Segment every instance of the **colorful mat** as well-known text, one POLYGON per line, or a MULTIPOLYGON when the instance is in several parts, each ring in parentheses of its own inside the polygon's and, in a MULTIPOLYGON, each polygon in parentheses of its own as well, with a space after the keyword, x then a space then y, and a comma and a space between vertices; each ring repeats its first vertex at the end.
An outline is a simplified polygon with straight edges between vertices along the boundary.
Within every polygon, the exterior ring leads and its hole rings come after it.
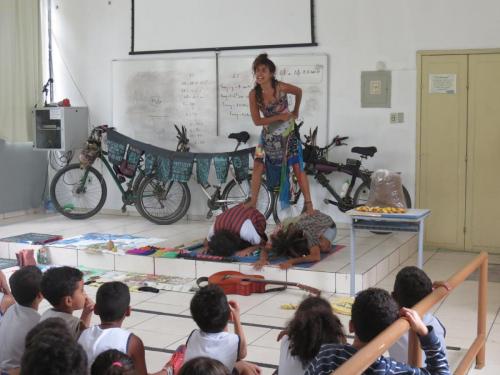
POLYGON ((107 253, 123 255, 129 250, 149 245, 153 245, 165 241, 165 239, 155 238, 146 238, 128 235, 120 235, 100 233, 88 233, 78 236, 72 237, 54 242, 49 246, 64 248, 74 248, 96 253, 107 253))
MULTIPOLYGON (((178 256, 186 259, 210 261, 221 262, 231 262, 254 263, 259 260, 259 249, 251 255, 242 257, 238 256, 224 257, 206 255, 201 253, 203 247, 203 243, 189 245, 191 250, 186 247, 181 250, 183 250, 178 256)), ((325 259, 346 247, 344 245, 332 245, 332 251, 328 253, 321 253, 321 259, 320 261, 325 259)), ((270 265, 275 265, 286 261, 287 257, 274 257, 269 260, 270 265)), ((306 262, 304 263, 299 263, 294 265, 294 267, 303 268, 310 268, 318 262, 306 262)))
POLYGON ((126 254, 132 255, 149 256, 164 258, 176 258, 181 250, 177 248, 160 247, 149 245, 138 248, 131 249, 126 251, 126 254))
POLYGON ((62 239, 63 237, 59 235, 46 234, 38 233, 26 233, 15 236, 13 236, 0 239, 1 242, 9 242, 22 243, 29 244, 42 245, 54 242, 62 239))

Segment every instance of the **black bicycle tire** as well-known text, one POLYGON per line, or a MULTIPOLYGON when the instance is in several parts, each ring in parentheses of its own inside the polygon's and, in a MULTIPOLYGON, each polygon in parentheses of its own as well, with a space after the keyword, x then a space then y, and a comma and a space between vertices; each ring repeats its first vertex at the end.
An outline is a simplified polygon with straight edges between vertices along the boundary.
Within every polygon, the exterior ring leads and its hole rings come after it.
POLYGON ((57 182, 68 170, 77 169, 81 169, 79 163, 74 163, 66 166, 60 169, 54 176, 51 182, 50 189, 50 196, 56 210, 58 212, 68 218, 75 220, 81 220, 89 218, 93 216, 99 212, 102 208, 106 200, 107 196, 107 188, 105 180, 100 172, 91 166, 87 167, 89 173, 93 173, 100 183, 102 190, 101 198, 95 208, 89 212, 84 214, 73 214, 65 210, 64 209, 57 200, 55 192, 57 182))
MULTIPOLYGON (((269 191, 266 184, 264 179, 262 179, 260 189, 265 188, 263 189, 267 190, 270 196, 269 204, 264 215, 266 219, 266 220, 271 216, 273 204, 273 199, 274 193, 269 191)), ((226 185, 221 196, 223 200, 227 199, 228 195, 232 188, 236 186, 236 182, 234 178, 227 184, 226 185)), ((227 204, 222 204, 221 208, 223 212, 227 210, 227 204)), ((251 176, 250 174, 247 178, 248 182, 249 180, 249 186, 251 183, 251 176)))
POLYGON ((191 200, 191 195, 190 190, 187 183, 181 182, 174 182, 181 185, 183 194, 179 208, 173 214, 168 216, 161 219, 157 217, 150 215, 147 211, 143 206, 141 197, 145 188, 150 180, 154 179, 154 177, 147 177, 142 180, 141 184, 138 189, 137 195, 136 206, 138 211, 143 217, 152 222, 159 225, 169 225, 174 223, 180 220, 187 212, 189 208, 191 200))

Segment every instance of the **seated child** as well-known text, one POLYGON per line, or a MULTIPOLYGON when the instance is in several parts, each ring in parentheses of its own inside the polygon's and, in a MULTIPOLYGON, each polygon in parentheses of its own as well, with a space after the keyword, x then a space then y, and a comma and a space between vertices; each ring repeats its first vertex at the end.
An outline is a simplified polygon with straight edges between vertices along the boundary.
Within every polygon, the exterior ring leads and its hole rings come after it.
POLYGON ((42 276, 42 272, 35 266, 27 266, 16 271, 10 278, 10 284, 13 296, 17 303, 8 309, 4 317, 0 323, 0 369, 7 370, 20 367, 21 359, 25 346, 25 339, 28 332, 39 323, 40 316, 37 311, 40 303, 43 299, 40 291, 40 287, 42 276))
POLYGON ((41 284, 41 290, 43 295, 53 307, 42 314, 41 321, 49 318, 58 317, 64 320, 68 326, 69 331, 73 334, 76 339, 80 336, 81 332, 89 326, 93 310, 94 304, 92 300, 87 296, 84 290, 83 273, 79 270, 75 268, 65 266, 61 267, 50 268, 44 273, 41 284), (83 309, 80 319, 72 315, 73 311, 83 309))
POLYGON ((76 341, 73 334, 69 332, 66 322, 60 318, 49 318, 40 323, 27 333, 25 350, 21 360, 21 375, 87 375, 87 360, 86 355, 82 348, 76 341))
POLYGON ((259 261, 254 264, 254 269, 261 269, 268 261, 269 253, 278 256, 285 256, 291 259, 278 265, 282 269, 287 269, 298 263, 313 262, 321 260, 321 252, 330 252, 333 241, 336 235, 336 227, 335 223, 331 217, 317 210, 311 214, 303 213, 297 217, 287 219, 283 223, 271 237, 271 243, 266 246, 261 252, 259 261))
MULTIPOLYGON (((400 307, 411 308, 432 292, 433 286, 432 282, 425 272, 417 267, 413 266, 403 268, 399 271, 396 277, 392 294, 393 297, 400 307)), ((396 361, 401 362, 408 362, 408 334, 404 334, 389 350, 390 357, 396 361)), ((445 338, 446 330, 438 318, 431 313, 428 313, 421 318, 426 326, 433 326, 433 331, 439 339, 443 350, 446 352, 445 338)), ((425 361, 425 352, 421 360, 425 361)))
MULTIPOLYGON (((354 354, 387 328, 399 318, 399 307, 387 291, 376 288, 370 288, 360 292, 356 297, 352 309, 352 316, 349 326, 350 331, 354 333, 355 337, 352 345, 344 344, 322 344, 318 354, 311 362, 304 375, 312 375, 329 374, 351 358, 354 354)), ((401 315, 408 320, 411 328, 418 336, 423 349, 428 355, 426 359, 427 368, 415 368, 403 363, 394 361, 390 358, 381 356, 363 373, 372 374, 450 375, 449 366, 443 349, 432 327, 424 324, 419 316, 413 309, 401 308, 401 315)))
POLYGON ((0 320, 1 322, 3 316, 6 312, 8 308, 9 307, 15 303, 15 300, 11 293, 7 280, 4 273, 0 270, 0 320))
POLYGON ((244 256, 249 254, 255 250, 261 245, 266 245, 267 237, 265 233, 266 227, 266 220, 263 214, 253 207, 246 207, 243 205, 237 205, 217 216, 215 222, 210 229, 207 238, 204 243, 205 250, 209 255, 226 256, 231 256, 233 255, 244 256))
POLYGON ((131 357, 137 374, 142 375, 147 375, 145 359, 145 351, 143 343, 140 338, 128 331, 121 328, 123 322, 126 317, 130 316, 130 294, 128 286, 120 282, 108 282, 100 286, 97 292, 94 310, 96 315, 100 316, 101 324, 89 328, 83 331, 78 341, 82 346, 87 354, 88 362, 90 367, 98 355, 110 349, 114 349, 127 354, 131 357))
POLYGON ((200 289, 193 297, 190 304, 191 315, 199 328, 191 332, 186 344, 185 361, 198 357, 207 357, 218 360, 224 364, 228 370, 232 371, 236 363, 245 357, 247 353, 247 348, 246 339, 241 324, 239 306, 235 301, 228 301, 222 289, 216 285, 209 285, 200 289), (227 325, 230 317, 234 324, 234 333, 227 332, 227 325))
POLYGON ((326 300, 320 297, 307 297, 299 306, 292 320, 288 323, 283 336, 280 334, 281 341, 280 356, 278 374, 289 375, 303 375, 309 363, 317 355, 322 344, 332 343, 341 344, 346 344, 346 339, 342 324, 339 319, 333 312, 330 303, 326 300))
POLYGON ((178 375, 229 375, 231 374, 227 368, 218 360, 206 357, 197 357, 190 360, 183 365, 178 375))
POLYGON ((135 370, 134 363, 131 357, 126 354, 114 349, 110 349, 103 352, 97 356, 91 367, 90 375, 136 375, 137 373, 135 370))

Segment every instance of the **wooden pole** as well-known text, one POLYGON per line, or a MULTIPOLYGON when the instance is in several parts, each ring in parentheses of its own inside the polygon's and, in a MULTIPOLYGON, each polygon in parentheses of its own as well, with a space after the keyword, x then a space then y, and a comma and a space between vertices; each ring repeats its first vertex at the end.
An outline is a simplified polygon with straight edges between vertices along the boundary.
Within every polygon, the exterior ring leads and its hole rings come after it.
MULTIPOLYGON (((478 337, 482 336, 486 338, 487 304, 488 278, 488 260, 486 257, 486 261, 483 262, 480 269, 479 289, 478 304, 478 324, 477 329, 478 337)), ((484 342, 476 357, 476 368, 479 369, 483 368, 485 364, 485 345, 484 342)))
MULTIPOLYGON (((477 257, 447 280, 446 284, 450 287, 450 292, 443 287, 439 287, 412 308, 417 311, 421 317, 460 284, 473 272, 480 267, 479 293, 478 302, 478 336, 469 350, 471 359, 464 358, 464 368, 466 365, 465 360, 468 360, 468 368, 477 352, 476 362, 478 366, 484 366, 485 362, 484 357, 484 342, 481 347, 481 336, 485 338, 486 330, 487 271, 488 263, 488 254, 482 251, 477 257)), ((368 367, 406 332, 409 330, 409 323, 405 320, 400 318, 389 327, 381 333, 346 362, 330 374, 333 375, 351 375, 362 374, 368 367)))

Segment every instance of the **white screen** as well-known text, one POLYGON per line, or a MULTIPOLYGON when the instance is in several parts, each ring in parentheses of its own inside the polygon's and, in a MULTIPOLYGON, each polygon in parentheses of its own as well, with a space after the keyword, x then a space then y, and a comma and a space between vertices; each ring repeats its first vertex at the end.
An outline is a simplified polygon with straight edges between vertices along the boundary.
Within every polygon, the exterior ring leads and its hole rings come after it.
POLYGON ((219 49, 287 45, 305 45, 314 43, 312 35, 311 0, 133 0, 134 7, 133 34, 133 53, 160 51, 175 51, 182 50, 219 49))

